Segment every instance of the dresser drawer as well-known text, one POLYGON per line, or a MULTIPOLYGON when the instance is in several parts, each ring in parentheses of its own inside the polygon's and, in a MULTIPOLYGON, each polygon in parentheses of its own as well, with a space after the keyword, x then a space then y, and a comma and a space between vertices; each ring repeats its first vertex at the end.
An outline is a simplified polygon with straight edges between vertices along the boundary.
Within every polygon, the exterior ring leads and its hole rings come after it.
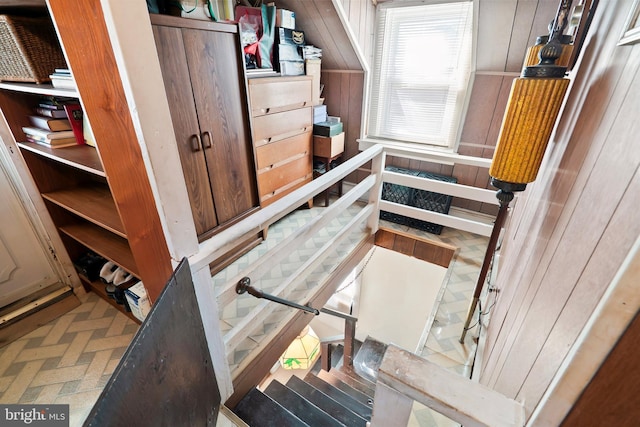
POLYGON ((269 168, 277 167, 292 160, 299 157, 310 156, 312 152, 312 133, 311 131, 278 141, 260 146, 256 150, 257 168, 259 172, 269 168))
POLYGON ((285 191, 292 186, 302 182, 309 182, 312 178, 312 160, 311 156, 299 158, 276 167, 268 169, 258 174, 258 184, 260 199, 272 197, 278 193, 285 191))
POLYGON ((249 79, 249 94, 252 116, 259 116, 310 106, 312 105, 312 76, 299 76, 297 77, 281 77, 249 79))
POLYGON ((257 148, 263 145, 284 139, 305 132, 311 131, 313 127, 312 111, 312 107, 303 108, 277 113, 257 117, 253 118, 253 130, 254 146, 257 148))

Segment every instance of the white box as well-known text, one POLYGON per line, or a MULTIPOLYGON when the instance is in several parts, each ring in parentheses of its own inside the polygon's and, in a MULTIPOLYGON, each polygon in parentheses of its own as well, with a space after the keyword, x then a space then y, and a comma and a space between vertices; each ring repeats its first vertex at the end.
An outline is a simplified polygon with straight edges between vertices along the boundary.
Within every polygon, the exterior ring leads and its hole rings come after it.
POLYGON ((291 29, 295 29, 295 12, 284 9, 276 9, 276 22, 275 27, 281 27, 291 29))
POLYGON ((144 321, 151 308, 151 306, 143 282, 140 281, 124 291, 130 308, 133 315, 141 321, 144 321))
POLYGON ((289 76, 304 75, 305 71, 304 62, 300 61, 280 61, 280 72, 282 76, 289 76))

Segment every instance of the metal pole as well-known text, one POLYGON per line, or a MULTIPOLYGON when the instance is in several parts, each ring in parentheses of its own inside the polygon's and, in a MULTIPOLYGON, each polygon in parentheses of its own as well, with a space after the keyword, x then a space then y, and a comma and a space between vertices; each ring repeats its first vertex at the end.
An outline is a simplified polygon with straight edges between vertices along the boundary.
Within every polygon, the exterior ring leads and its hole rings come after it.
POLYGON ((308 306, 304 306, 296 303, 264 292, 255 288, 250 285, 250 280, 248 277, 244 277, 237 283, 236 288, 236 294, 242 294, 247 292, 251 295, 257 298, 262 298, 287 306, 301 310, 315 315, 319 315, 320 311, 312 307, 308 306))
POLYGON ((500 208, 496 217, 480 273, 474 291, 473 296, 459 342, 464 344, 464 339, 474 314, 479 301, 493 255, 496 248, 499 236, 507 216, 508 206, 514 196, 512 192, 506 192, 500 189, 496 195, 500 203, 500 208))

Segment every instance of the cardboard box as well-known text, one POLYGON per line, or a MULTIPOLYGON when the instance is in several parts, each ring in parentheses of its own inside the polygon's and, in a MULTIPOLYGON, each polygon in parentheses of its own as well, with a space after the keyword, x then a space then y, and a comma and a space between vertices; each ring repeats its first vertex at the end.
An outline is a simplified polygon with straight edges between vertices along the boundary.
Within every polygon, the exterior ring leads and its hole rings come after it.
POLYGON ((313 140, 313 147, 314 151, 312 155, 322 157, 331 158, 339 154, 344 152, 344 132, 342 132, 337 135, 331 137, 327 137, 314 135, 313 140))
POLYGON ((306 75, 312 76, 312 105, 320 105, 320 89, 321 67, 321 59, 305 59, 305 65, 306 75))
POLYGON ((141 321, 144 321, 151 308, 145 287, 142 282, 138 282, 129 288, 125 290, 125 295, 130 308, 133 315, 141 321))
POLYGON ((331 122, 327 121, 325 122, 317 123, 313 125, 313 135, 324 136, 329 137, 338 135, 339 133, 343 132, 343 123, 339 122, 331 122))
POLYGON ((276 24, 275 22, 276 27, 281 27, 289 29, 295 29, 295 12, 284 9, 276 9, 276 24))

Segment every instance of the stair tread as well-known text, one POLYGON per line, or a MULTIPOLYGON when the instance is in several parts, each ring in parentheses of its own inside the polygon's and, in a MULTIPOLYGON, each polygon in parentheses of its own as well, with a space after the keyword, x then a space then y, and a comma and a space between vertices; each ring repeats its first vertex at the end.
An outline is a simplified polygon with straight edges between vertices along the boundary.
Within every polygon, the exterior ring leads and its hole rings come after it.
POLYGON ((370 406, 373 401, 372 397, 350 385, 346 382, 342 380, 328 372, 322 370, 316 374, 316 376, 344 392, 359 402, 365 405, 370 406))
POLYGON ((358 375, 358 373, 353 370, 353 366, 347 367, 344 366, 339 369, 336 369, 336 373, 337 373, 339 377, 345 377, 357 384, 360 385, 360 384, 364 386, 364 388, 370 390, 375 393, 376 387, 376 383, 362 376, 358 375))
POLYGON ((366 419, 361 417, 317 389, 296 376, 292 376, 287 382, 288 387, 304 397, 327 413, 347 426, 351 427, 360 426, 365 427, 367 423, 366 419))
POLYGON ((283 384, 274 379, 263 392, 302 420, 311 426, 342 427, 344 425, 308 400, 283 384))
POLYGON ((268 426, 279 427, 308 427, 308 425, 271 398, 254 387, 242 399, 232 411, 252 427, 268 426))
POLYGON ((312 374, 305 375, 305 381, 311 385, 361 417, 370 420, 372 413, 372 407, 365 403, 363 404, 348 394, 336 387, 316 376, 312 374))
MULTIPOLYGON (((317 376, 318 376, 329 383, 335 385, 332 380, 332 376, 336 380, 342 382, 362 394, 368 399, 372 399, 376 391, 375 384, 369 382, 370 385, 364 383, 354 376, 358 375, 350 369, 343 367, 339 369, 333 369, 329 372, 323 371, 318 372, 317 376), (349 371, 353 374, 346 374, 344 371, 349 371)), ((367 381, 362 378, 362 380, 367 381)))
POLYGON ((381 363, 387 347, 387 345, 371 337, 367 337, 355 355, 353 362, 354 371, 361 376, 373 382, 376 382, 378 369, 381 363))

